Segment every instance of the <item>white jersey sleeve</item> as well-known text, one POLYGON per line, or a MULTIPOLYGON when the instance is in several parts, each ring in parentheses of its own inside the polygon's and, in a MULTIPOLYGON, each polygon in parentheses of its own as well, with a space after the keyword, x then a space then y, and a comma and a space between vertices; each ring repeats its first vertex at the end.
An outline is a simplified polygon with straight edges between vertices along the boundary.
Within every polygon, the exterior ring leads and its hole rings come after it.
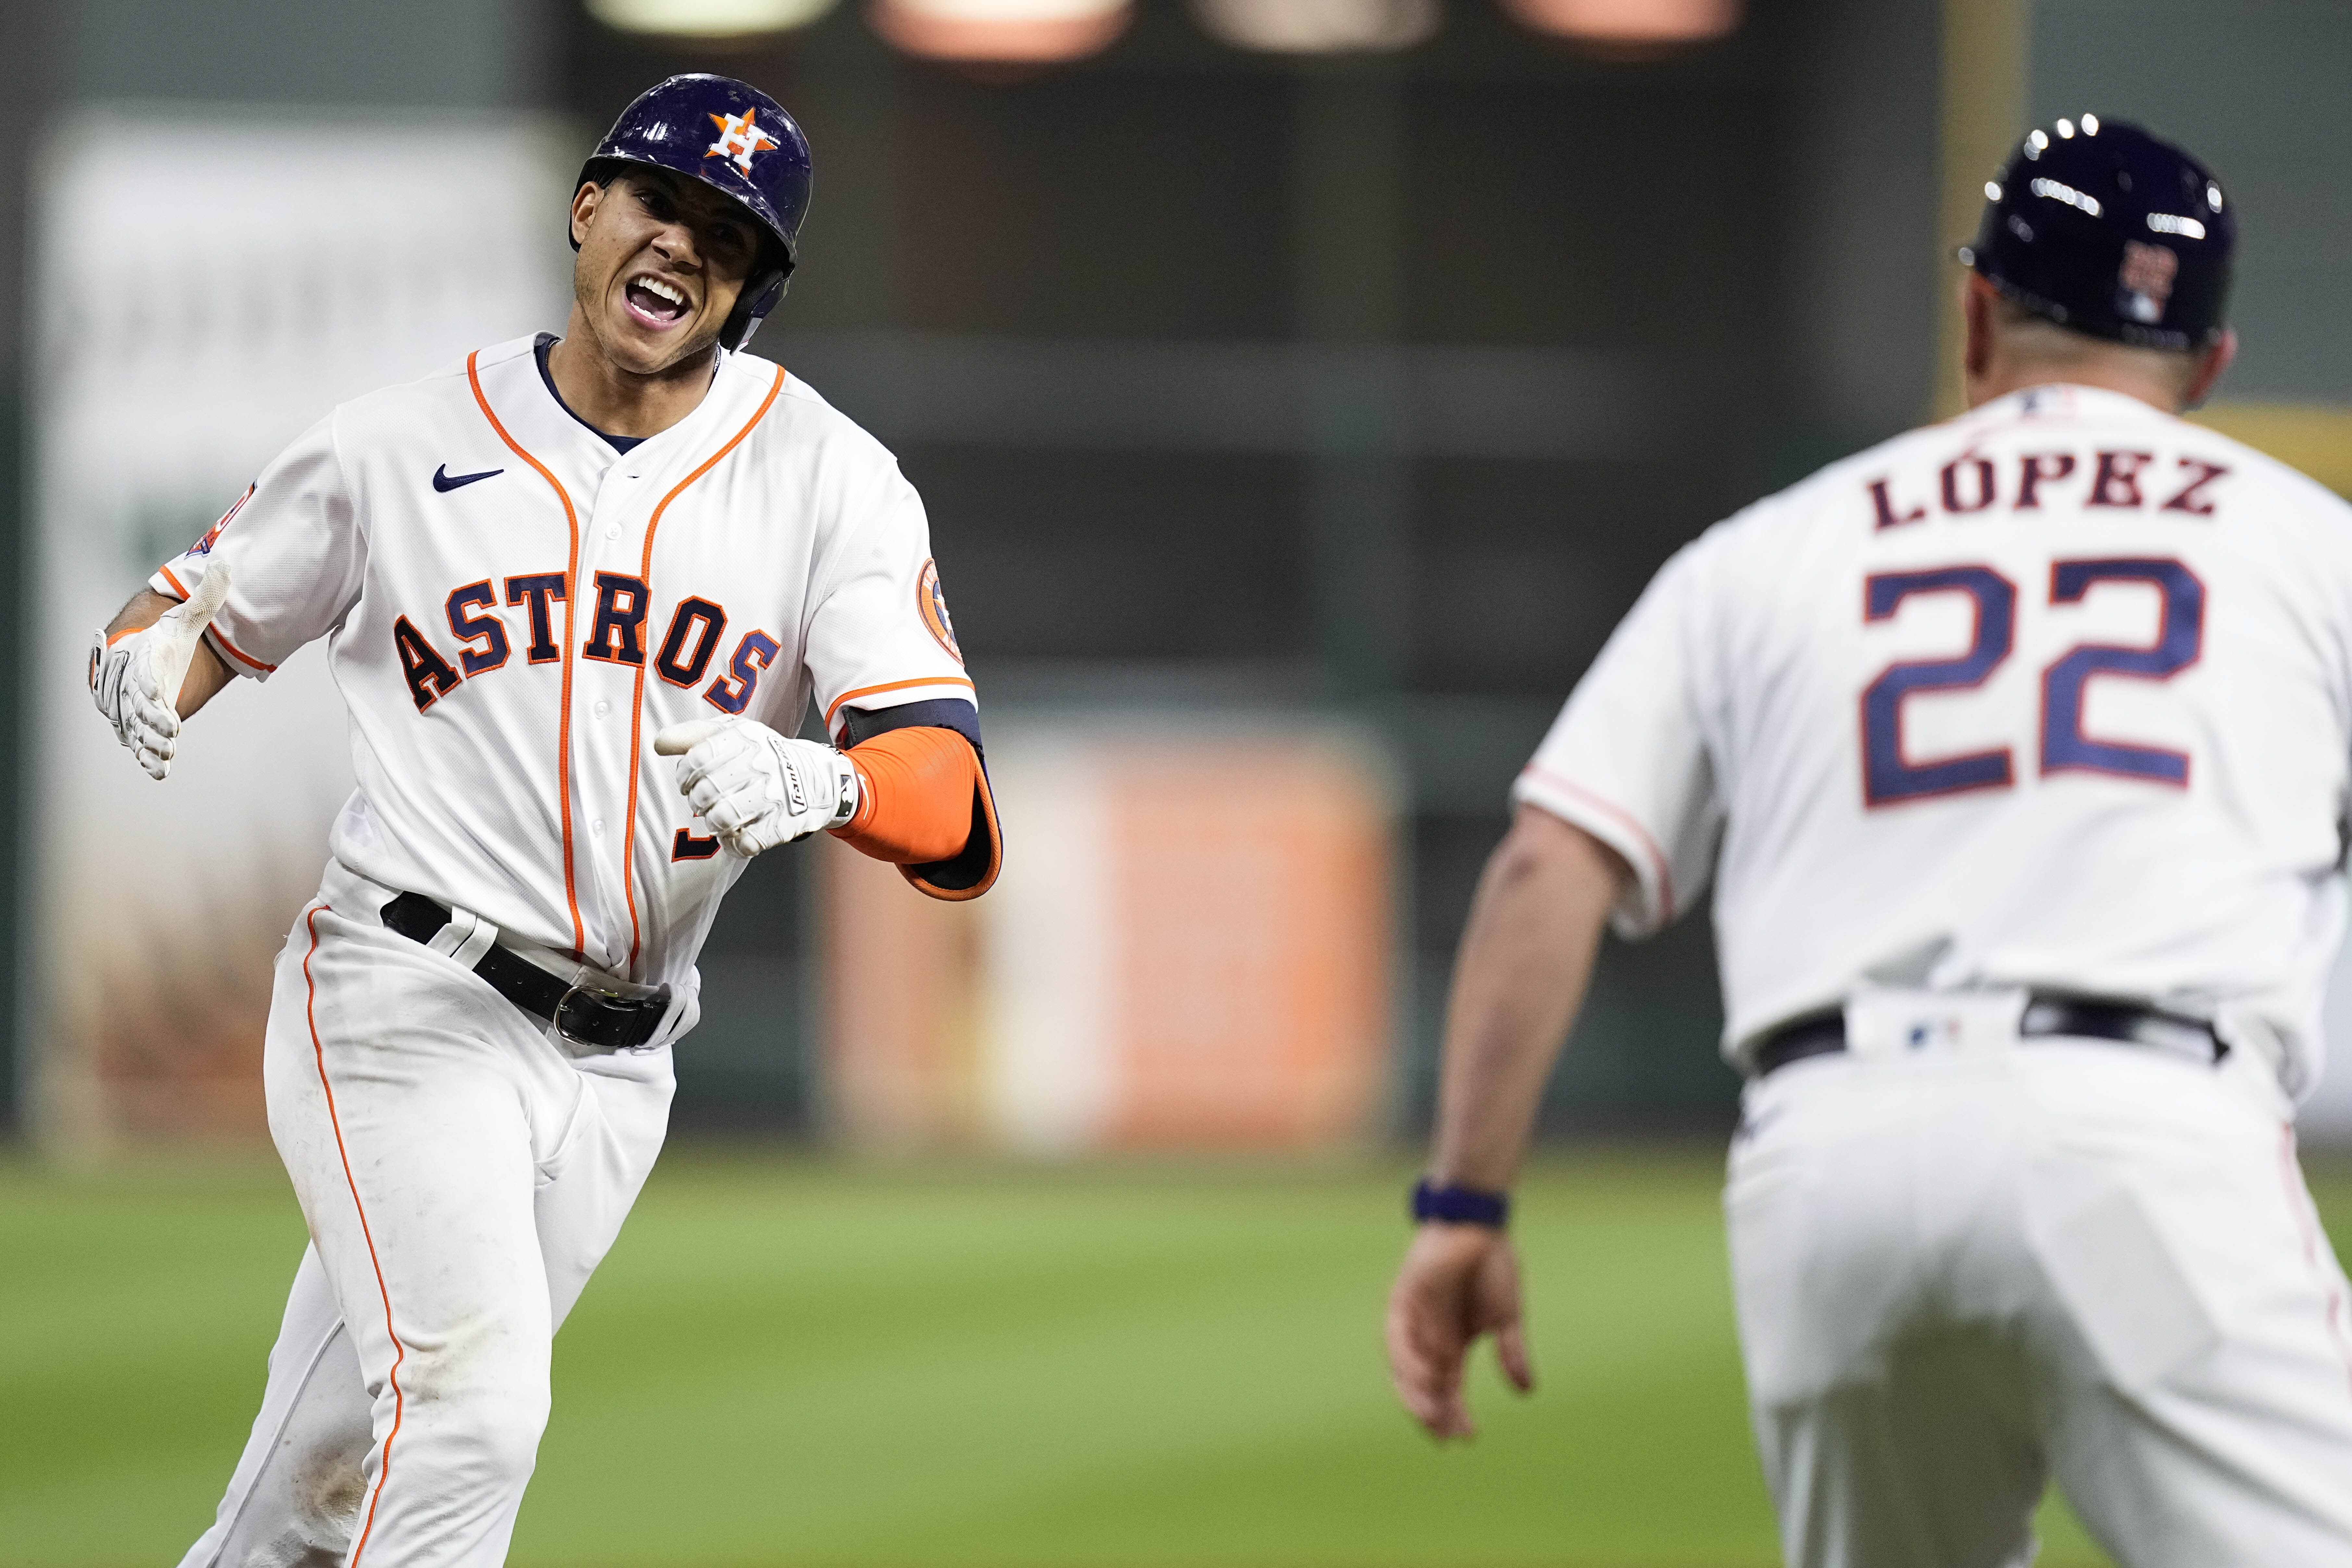
POLYGON ((329 415, 288 447, 205 535, 150 578, 150 587, 177 599, 188 598, 215 558, 231 563, 232 586, 206 635, 236 673, 264 680, 294 651, 340 625, 360 595, 367 552, 336 450, 333 415, 329 415))
POLYGON ((1512 790, 1513 801, 1538 806, 1585 830, 1615 850, 1634 877, 1612 921, 1622 936, 1639 937, 1661 929, 1691 905, 1708 880, 1724 816, 1698 689, 1698 620, 1705 541, 1683 549, 1662 568, 1578 686, 1512 790))
POLYGON ((818 566, 805 646, 810 683, 829 732, 838 732, 844 708, 879 709, 944 698, 975 701, 974 685, 966 674, 929 548, 927 519, 919 497, 895 465, 887 465, 865 500, 845 509, 845 523, 818 566))

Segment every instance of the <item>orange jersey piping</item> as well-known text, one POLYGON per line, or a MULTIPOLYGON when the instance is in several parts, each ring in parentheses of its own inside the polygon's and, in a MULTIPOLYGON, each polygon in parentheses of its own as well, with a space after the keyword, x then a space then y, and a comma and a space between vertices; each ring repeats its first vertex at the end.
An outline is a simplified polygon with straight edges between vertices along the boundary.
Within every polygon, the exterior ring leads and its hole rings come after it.
POLYGON ((563 486, 549 469, 512 437, 491 409, 478 377, 478 350, 467 356, 467 372, 471 390, 483 416, 504 444, 546 480, 562 505, 571 538, 565 579, 563 642, 562 647, 559 730, 559 787, 565 892, 574 936, 574 951, 585 952, 584 927, 577 900, 569 781, 570 734, 574 647, 574 614, 578 596, 579 527, 575 509, 563 486))
POLYGON ((267 673, 275 671, 278 666, 263 662, 245 654, 235 647, 218 629, 217 623, 207 625, 205 634, 236 659, 257 670, 267 673))
POLYGON ((394 1327, 388 1290, 351 1165, 323 1058, 323 1047, 315 1021, 316 989, 310 965, 317 949, 316 917, 326 906, 315 903, 306 921, 311 945, 302 963, 306 984, 306 1016, 314 1045, 314 1058, 340 1158, 379 1288, 387 1334, 395 1347, 395 1357, 387 1377, 395 1399, 395 1418, 382 1445, 378 1479, 369 1502, 366 1520, 351 1556, 352 1568, 358 1568, 372 1531, 382 1492, 388 1479, 393 1448, 404 1416, 404 1396, 396 1377, 404 1360, 405 1347, 394 1327))
MULTIPOLYGON (((634 895, 634 866, 646 665, 636 666, 631 725, 627 805, 624 820, 623 866, 625 894, 632 923, 632 942, 627 970, 633 977, 642 936, 634 895)), ((663 497, 649 517, 642 552, 639 579, 646 584, 648 642, 653 605, 650 569, 656 532, 668 505, 743 441, 769 411, 783 385, 787 373, 779 365, 769 391, 754 414, 735 435, 663 497)))

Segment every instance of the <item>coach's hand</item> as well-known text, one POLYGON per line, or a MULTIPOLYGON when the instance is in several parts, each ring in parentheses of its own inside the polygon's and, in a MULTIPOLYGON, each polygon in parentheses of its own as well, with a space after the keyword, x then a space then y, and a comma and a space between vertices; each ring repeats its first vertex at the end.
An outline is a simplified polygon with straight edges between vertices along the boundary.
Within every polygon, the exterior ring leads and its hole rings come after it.
POLYGON ((847 821, 856 813, 858 774, 842 752, 820 743, 786 737, 753 720, 733 718, 698 721, 667 727, 655 737, 656 753, 680 757, 677 787, 730 852, 745 858, 847 821))
POLYGON ((1505 1232, 1486 1226, 1431 1222, 1419 1226, 1403 1262, 1386 1310, 1386 1343, 1393 1384, 1407 1410, 1439 1439, 1474 1436, 1475 1431, 1462 1393, 1468 1352, 1480 1335, 1493 1332, 1503 1370, 1512 1385, 1524 1394, 1533 1389, 1533 1373, 1524 1333, 1519 1271, 1514 1248, 1505 1232))

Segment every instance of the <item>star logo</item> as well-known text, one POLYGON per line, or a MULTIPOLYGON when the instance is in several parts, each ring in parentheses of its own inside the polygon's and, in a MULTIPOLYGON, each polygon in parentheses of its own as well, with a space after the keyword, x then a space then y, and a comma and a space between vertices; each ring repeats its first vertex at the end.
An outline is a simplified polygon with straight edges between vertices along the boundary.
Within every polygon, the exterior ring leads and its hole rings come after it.
POLYGON ((759 152, 782 145, 778 140, 755 123, 757 109, 745 110, 741 116, 712 114, 709 116, 720 132, 719 138, 706 151, 705 157, 722 156, 729 158, 747 176, 751 173, 752 158, 759 152))

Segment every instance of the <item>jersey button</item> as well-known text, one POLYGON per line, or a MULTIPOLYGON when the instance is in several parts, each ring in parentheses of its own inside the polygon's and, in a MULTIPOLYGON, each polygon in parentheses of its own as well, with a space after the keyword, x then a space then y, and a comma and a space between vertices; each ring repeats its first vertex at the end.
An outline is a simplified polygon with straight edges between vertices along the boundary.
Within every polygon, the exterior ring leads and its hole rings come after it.
POLYGON ((599 700, 593 706, 593 712, 597 718, 601 719, 608 716, 611 710, 611 706, 608 700, 599 700))
POLYGON ((592 832, 597 836, 603 836, 606 826, 604 820, 600 818, 593 821, 591 825, 592 832))
POLYGON ((617 523, 609 524, 604 531, 606 539, 616 539, 620 536, 621 531, 620 527, 617 523))

